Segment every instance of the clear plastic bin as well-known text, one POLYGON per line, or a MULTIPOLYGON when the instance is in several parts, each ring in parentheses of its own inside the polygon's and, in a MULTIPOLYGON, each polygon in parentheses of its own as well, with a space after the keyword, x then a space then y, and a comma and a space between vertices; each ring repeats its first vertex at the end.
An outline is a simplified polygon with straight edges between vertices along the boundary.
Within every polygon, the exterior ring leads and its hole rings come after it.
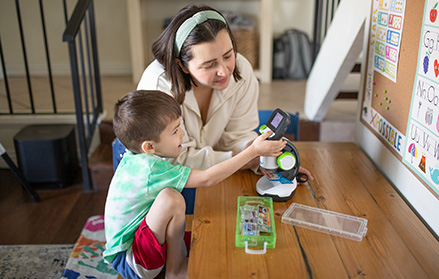
POLYGON ((273 205, 272 198, 266 197, 240 196, 238 197, 237 216, 236 226, 235 245, 238 247, 245 247, 246 253, 253 254, 265 254, 267 248, 275 248, 276 238, 276 232, 274 218, 273 205), (252 246, 252 250, 248 248, 252 246))
POLYGON ((339 213, 309 206, 293 203, 285 212, 282 217, 282 222, 300 227, 317 231, 358 241, 361 241, 366 234, 367 230, 367 219, 339 213))

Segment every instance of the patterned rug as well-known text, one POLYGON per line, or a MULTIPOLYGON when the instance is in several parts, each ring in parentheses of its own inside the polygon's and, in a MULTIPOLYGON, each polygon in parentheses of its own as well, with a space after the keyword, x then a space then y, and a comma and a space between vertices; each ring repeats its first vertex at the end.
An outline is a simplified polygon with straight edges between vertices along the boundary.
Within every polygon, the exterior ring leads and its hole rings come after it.
POLYGON ((62 278, 73 279, 113 279, 117 278, 117 272, 113 270, 111 266, 105 263, 102 256, 105 246, 104 220, 103 216, 92 216, 87 221, 76 243, 68 245, 12 245, 0 246, 0 279, 58 279, 62 278))
POLYGON ((11 279, 26 279, 41 278, 50 279, 54 278, 59 279, 62 275, 68 259, 74 245, 70 244, 71 245, 10 245, 0 246, 0 278, 11 279))
POLYGON ((82 231, 80 236, 73 249, 68 260, 64 271, 61 278, 76 279, 91 279, 95 278, 104 279, 112 279, 117 278, 117 272, 109 265, 105 263, 102 257, 102 253, 105 249, 105 245, 104 220, 103 216, 92 216, 87 221, 82 231))

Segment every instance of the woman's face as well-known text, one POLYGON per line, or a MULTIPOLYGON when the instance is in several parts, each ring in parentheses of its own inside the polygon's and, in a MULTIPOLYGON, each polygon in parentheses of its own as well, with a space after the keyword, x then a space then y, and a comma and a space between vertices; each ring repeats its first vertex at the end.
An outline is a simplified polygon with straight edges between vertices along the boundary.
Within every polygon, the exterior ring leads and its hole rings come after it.
POLYGON ((194 79, 198 86, 202 86, 218 90, 224 90, 228 85, 233 72, 235 68, 235 54, 233 48, 232 42, 226 29, 222 29, 217 35, 214 41, 201 43, 191 46, 191 51, 193 54, 193 58, 188 63, 188 70, 192 77, 194 79))

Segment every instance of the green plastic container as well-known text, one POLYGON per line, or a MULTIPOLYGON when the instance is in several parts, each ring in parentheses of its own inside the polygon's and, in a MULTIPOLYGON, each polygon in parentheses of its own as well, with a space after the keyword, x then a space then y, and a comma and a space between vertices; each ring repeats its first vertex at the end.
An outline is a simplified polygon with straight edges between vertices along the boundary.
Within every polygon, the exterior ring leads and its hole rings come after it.
POLYGON ((246 253, 253 254, 265 254, 267 248, 275 248, 276 238, 276 233, 274 215, 272 198, 268 197, 257 197, 239 196, 238 198, 236 227, 235 244, 238 247, 245 247, 246 253))

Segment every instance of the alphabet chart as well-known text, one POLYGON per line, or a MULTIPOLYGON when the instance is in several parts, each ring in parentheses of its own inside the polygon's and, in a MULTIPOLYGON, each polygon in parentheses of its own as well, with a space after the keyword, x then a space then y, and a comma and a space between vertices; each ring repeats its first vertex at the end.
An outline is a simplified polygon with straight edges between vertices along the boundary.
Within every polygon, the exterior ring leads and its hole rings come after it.
POLYGON ((416 75, 413 87, 412 98, 407 128, 404 150, 403 162, 406 164, 422 178, 438 195, 439 193, 439 76, 439 20, 437 17, 438 0, 426 0, 424 10, 421 35, 419 45, 416 75))
POLYGON ((398 63, 401 41, 401 36, 403 28, 405 5, 405 0, 376 0, 373 5, 372 22, 372 26, 371 31, 374 45, 374 51, 373 62, 374 70, 385 76, 394 82, 396 82, 397 76, 398 63))

